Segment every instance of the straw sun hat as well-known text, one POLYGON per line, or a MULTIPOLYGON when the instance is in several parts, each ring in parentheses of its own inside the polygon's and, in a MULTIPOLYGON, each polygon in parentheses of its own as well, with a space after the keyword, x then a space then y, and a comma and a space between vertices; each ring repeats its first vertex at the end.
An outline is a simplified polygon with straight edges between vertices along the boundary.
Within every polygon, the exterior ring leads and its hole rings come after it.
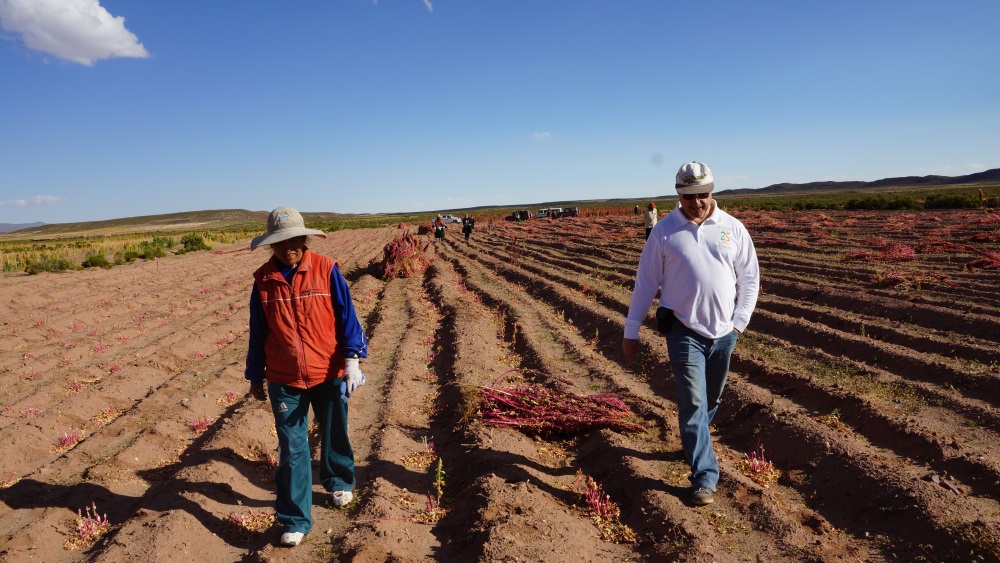
POLYGON ((272 244, 300 236, 313 235, 326 238, 326 234, 318 230, 305 228, 303 218, 298 211, 290 207, 278 207, 269 214, 267 221, 267 232, 254 238, 250 245, 251 251, 259 246, 272 244))

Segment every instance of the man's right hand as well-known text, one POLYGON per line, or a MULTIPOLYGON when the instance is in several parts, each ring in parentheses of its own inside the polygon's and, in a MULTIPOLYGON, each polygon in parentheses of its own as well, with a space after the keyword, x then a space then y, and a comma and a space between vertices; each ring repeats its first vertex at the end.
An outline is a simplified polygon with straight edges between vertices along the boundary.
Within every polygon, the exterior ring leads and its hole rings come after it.
POLYGON ((622 343, 622 350, 625 356, 626 361, 628 365, 632 365, 638 356, 639 340, 635 339, 623 338, 622 343))
POLYGON ((267 395, 265 387, 263 382, 260 383, 251 383, 250 390, 251 395, 256 399, 260 401, 267 401, 267 395))

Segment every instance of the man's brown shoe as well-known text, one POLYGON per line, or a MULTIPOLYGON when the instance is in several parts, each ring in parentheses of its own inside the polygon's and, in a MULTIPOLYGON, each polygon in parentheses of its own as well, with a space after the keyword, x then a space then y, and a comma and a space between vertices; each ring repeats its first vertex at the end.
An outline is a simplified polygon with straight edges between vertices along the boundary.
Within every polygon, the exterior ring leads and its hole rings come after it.
POLYGON ((697 488, 692 491, 691 498, 692 503, 699 506, 711 504, 714 502, 713 491, 708 488, 697 488))

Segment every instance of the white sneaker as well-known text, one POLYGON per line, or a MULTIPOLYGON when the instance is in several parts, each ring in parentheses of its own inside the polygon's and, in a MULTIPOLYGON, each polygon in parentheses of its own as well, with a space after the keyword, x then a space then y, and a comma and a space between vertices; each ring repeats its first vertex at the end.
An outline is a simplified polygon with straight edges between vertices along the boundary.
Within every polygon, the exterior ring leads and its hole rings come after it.
POLYGON ((332 494, 333 503, 336 508, 341 508, 350 503, 353 499, 353 493, 350 491, 334 491, 332 494))
POLYGON ((281 540, 281 545, 288 546, 296 546, 300 544, 303 539, 305 534, 301 532, 287 532, 282 535, 281 540))

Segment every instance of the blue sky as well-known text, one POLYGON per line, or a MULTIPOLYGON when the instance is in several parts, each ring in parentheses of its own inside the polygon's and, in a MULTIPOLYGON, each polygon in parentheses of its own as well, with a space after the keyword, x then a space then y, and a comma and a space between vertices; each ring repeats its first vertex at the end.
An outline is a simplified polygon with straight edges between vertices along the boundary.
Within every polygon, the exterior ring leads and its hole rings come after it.
POLYGON ((674 173, 683 162, 700 159, 715 171, 717 189, 762 187, 779 182, 866 180, 905 175, 959 175, 1000 167, 1000 33, 1000 1, 719 2, 540 0, 239 0, 0 0, 0 223, 72 222, 205 209, 240 208, 265 211, 284 204, 306 211, 347 212, 426 211, 571 199, 643 197, 672 193, 674 173))

